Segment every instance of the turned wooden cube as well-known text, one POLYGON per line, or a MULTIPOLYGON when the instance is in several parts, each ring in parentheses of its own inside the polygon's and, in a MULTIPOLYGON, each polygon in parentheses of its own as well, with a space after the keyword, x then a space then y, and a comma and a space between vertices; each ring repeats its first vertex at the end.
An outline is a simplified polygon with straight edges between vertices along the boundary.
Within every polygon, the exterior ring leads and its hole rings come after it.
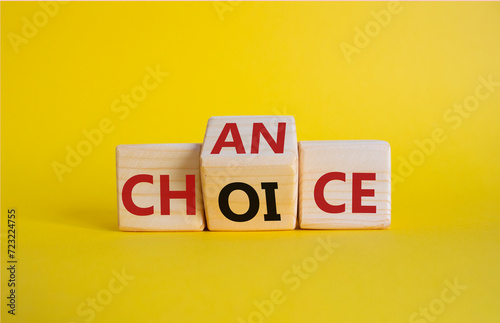
POLYGON ((389 227, 391 222, 391 162, 390 145, 383 141, 354 141, 299 141, 299 163, 300 167, 299 188, 299 223, 301 229, 384 229, 389 227))
POLYGON ((228 116, 209 118, 201 154, 201 177, 208 230, 225 231, 291 230, 296 227, 298 187, 298 155, 295 122, 292 116, 228 116))
POLYGON ((147 145, 121 145, 116 147, 117 175, 118 207, 119 229, 125 231, 200 231, 205 229, 204 210, 201 189, 199 166, 201 144, 149 144, 147 145))

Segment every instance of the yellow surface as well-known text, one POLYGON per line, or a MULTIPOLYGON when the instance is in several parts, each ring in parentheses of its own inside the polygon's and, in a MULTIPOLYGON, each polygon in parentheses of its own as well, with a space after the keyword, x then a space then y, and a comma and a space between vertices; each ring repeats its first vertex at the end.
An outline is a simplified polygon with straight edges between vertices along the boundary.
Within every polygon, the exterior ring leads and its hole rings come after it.
POLYGON ((237 3, 223 2, 185 3, 69 3, 59 5, 58 12, 44 20, 39 3, 2 3, 1 161, 2 177, 2 322, 261 322, 365 322, 498 322, 500 315, 500 251, 499 159, 500 83, 485 89, 481 84, 488 78, 500 82, 500 3, 403 3, 379 29, 370 11, 388 10, 388 3, 237 3), (393 168, 392 227, 385 231, 305 231, 245 233, 125 233, 117 230, 114 146, 121 144, 201 142, 210 115, 290 114, 296 116, 298 140, 382 139, 391 143, 393 168), (10 207, 17 208, 17 316, 7 315, 6 215, 10 207), (59 177, 53 169, 54 162, 64 164, 68 147, 76 148, 90 153, 59 177), (90 152, 82 132, 100 127, 106 132, 90 152), (130 109, 120 100, 132 92, 139 101, 130 109), (465 101, 473 111, 460 114, 449 109, 465 101), (369 28, 372 38, 356 37, 359 48, 353 45, 357 32, 369 28), (415 140, 435 142, 421 153, 415 140), (159 66, 158 81, 145 77, 159 66), (37 18, 37 31, 27 27, 32 18, 37 18), (455 283, 468 288, 452 291, 448 285, 455 283), (418 165, 411 168, 404 164, 410 157, 418 165), (416 311, 428 309, 430 317, 425 318, 416 311), (98 296, 96 310, 88 306, 98 296), (122 283, 117 278, 124 271, 127 276, 122 283), (351 55, 343 55, 342 48, 351 50, 351 55), (336 247, 323 249, 329 241, 336 247))

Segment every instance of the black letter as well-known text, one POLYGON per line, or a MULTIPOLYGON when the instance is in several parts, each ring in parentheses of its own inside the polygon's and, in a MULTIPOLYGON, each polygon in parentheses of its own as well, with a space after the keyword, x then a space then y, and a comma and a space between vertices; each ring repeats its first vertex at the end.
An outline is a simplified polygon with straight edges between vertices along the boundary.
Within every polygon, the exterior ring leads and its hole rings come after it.
POLYGON ((249 185, 245 183, 239 182, 235 182, 227 185, 222 189, 219 195, 219 207, 224 216, 230 220, 236 222, 245 222, 251 220, 257 213, 259 209, 259 198, 257 192, 249 185), (244 191, 247 195, 249 199, 249 208, 247 212, 242 214, 237 214, 232 211, 229 206, 229 195, 235 190, 240 190, 244 191))
POLYGON ((264 216, 265 221, 280 221, 280 214, 277 214, 275 191, 278 187, 278 183, 276 182, 270 182, 268 183, 262 183, 261 186, 265 191, 266 196, 267 212, 264 216))

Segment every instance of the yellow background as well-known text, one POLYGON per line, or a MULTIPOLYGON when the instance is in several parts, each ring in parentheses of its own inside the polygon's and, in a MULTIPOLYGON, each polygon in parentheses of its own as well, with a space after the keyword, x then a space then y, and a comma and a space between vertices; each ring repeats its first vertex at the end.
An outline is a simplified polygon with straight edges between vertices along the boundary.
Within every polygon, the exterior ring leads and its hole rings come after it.
MULTIPOLYGON (((371 11, 387 10, 387 3, 243 3, 217 2, 221 16, 212 2, 195 3, 61 3, 57 13, 44 22, 39 3, 1 3, 1 69, 2 322, 234 322, 260 319, 255 302, 264 302, 275 289, 283 291, 285 298, 265 320, 271 322, 408 322, 414 312, 433 305, 436 322, 498 322, 500 315, 499 147, 500 89, 498 85, 459 125, 445 120, 449 109, 474 95, 482 77, 500 82, 500 3, 401 3, 402 11, 377 31, 371 11), (387 231, 313 231, 234 233, 126 233, 117 231, 115 167, 115 145, 124 144, 201 142, 210 115, 288 114, 296 116, 298 140, 377 139, 388 141, 392 147, 393 174, 402 178, 396 183, 393 176, 393 223, 387 231), (16 317, 6 314, 6 214, 10 207, 17 208, 18 305, 16 317), (97 128, 102 119, 110 119, 114 127, 81 163, 59 181, 53 169, 53 162, 65 163, 67 145, 74 148, 85 139, 82 131, 97 128), (141 85, 149 67, 158 67, 169 74, 123 121, 111 108, 112 102, 141 85), (320 238, 339 245, 295 290, 281 278, 295 266, 311 260, 320 238), (91 297, 102 296, 118 270, 135 277, 94 317, 77 312, 91 297), (416 140, 428 140, 437 128, 447 135, 412 171, 399 171, 402 161, 418 157, 416 140), (369 44, 348 58, 341 51, 341 43, 353 45, 357 27, 362 31, 368 25, 373 28, 369 44), (8 35, 22 36, 23 24, 38 16, 38 32, 15 49, 8 35), (439 300, 453 281, 467 287, 449 304, 439 300)), ((428 322, 421 315, 416 322, 428 322)))

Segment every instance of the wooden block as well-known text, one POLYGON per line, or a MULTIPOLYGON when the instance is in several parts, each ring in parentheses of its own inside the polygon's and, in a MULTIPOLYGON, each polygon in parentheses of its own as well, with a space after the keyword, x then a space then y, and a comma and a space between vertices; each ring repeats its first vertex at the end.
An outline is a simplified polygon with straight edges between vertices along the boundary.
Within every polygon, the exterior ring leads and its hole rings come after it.
POLYGON ((391 222, 391 164, 390 145, 383 141, 301 141, 299 145, 299 163, 300 167, 299 190, 299 221, 301 229, 384 229, 389 227, 391 222))
POLYGON ((235 117, 213 117, 209 119, 201 154, 201 174, 207 223, 209 230, 224 231, 293 230, 297 222, 298 170, 298 152, 294 117, 289 116, 239 116, 235 117))
POLYGON ((116 147, 118 203, 119 229, 125 231, 200 231, 205 229, 204 211, 201 188, 199 169, 200 144, 150 144, 146 145, 121 145, 116 147))

